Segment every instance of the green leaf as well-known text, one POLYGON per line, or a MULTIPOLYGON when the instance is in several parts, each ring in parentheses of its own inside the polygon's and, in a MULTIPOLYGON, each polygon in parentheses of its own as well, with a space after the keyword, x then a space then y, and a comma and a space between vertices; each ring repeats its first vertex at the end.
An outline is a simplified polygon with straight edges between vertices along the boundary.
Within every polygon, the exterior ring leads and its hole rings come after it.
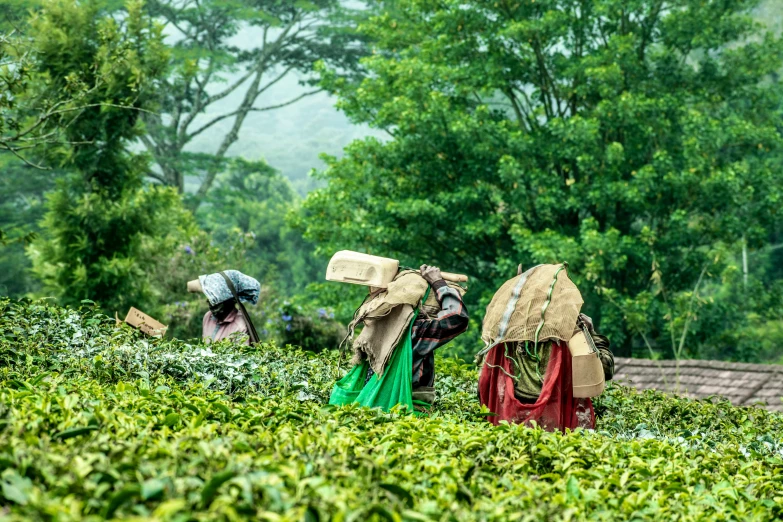
POLYGON ((19 390, 20 389, 28 390, 32 390, 33 388, 28 382, 21 380, 14 379, 9 381, 8 382, 8 383, 11 388, 19 390))
POLYGON ((29 500, 29 495, 33 489, 32 482, 29 478, 20 476, 15 470, 7 469, 2 475, 2 492, 4 497, 8 500, 20 505, 26 505, 29 500))
POLYGON ((391 493, 396 496, 405 503, 408 508, 411 508, 413 504, 413 498, 411 494, 404 488, 396 484, 384 483, 380 483, 379 487, 391 493))
POLYGON ((464 484, 460 483, 458 486, 456 496, 458 499, 472 505, 473 503, 473 494, 464 484))
POLYGON ((308 506, 305 512, 304 518, 305 522, 320 522, 320 517, 318 511, 312 506, 308 506))
POLYGON ((170 427, 175 425, 179 422, 181 417, 178 413, 169 413, 165 418, 163 422, 163 425, 170 427))
POLYGON ((157 478, 152 478, 147 480, 142 484, 141 489, 141 498, 146 501, 150 499, 159 497, 163 492, 166 484, 164 480, 157 478))
POLYGON ((98 430, 100 428, 97 426, 92 425, 86 426, 76 427, 64 430, 53 435, 53 438, 62 440, 66 440, 72 438, 87 434, 94 431, 98 430))
POLYGON ((139 485, 131 485, 124 488, 112 495, 102 514, 103 518, 112 518, 117 509, 133 498, 139 496, 140 490, 139 485))
POLYGON ((411 510, 405 510, 401 513, 404 520, 408 521, 408 520, 420 522, 429 522, 434 519, 421 513, 411 510))
POLYGON ((173 499, 162 502, 153 512, 153 516, 157 519, 165 520, 183 510, 186 508, 187 504, 184 499, 173 499))
POLYGON ((31 379, 31 383, 34 387, 41 383, 44 379, 50 375, 51 375, 51 372, 43 372, 31 379))
POLYGON ((568 502, 573 502, 579 500, 581 496, 579 485, 579 481, 572 474, 568 479, 566 486, 566 496, 568 502))
POLYGON ((236 476, 236 472, 232 471, 224 471, 213 476, 204 486, 201 493, 201 501, 203 507, 207 507, 212 501, 219 487, 226 482, 236 476))
POLYGON ((385 507, 379 504, 375 504, 370 507, 366 515, 377 515, 380 519, 385 520, 389 522, 398 522, 400 519, 400 517, 394 514, 385 507))
POLYGON ((220 402, 216 402, 212 404, 214 405, 213 406, 223 413, 230 419, 231 417, 231 412, 229 408, 224 404, 220 402))

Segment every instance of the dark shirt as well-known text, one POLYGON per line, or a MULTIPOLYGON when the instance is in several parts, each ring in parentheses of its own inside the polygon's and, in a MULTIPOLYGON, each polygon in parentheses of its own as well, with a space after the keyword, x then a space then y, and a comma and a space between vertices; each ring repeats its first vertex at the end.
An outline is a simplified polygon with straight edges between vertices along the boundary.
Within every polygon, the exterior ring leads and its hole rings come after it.
POLYGON ((449 287, 443 279, 432 283, 432 291, 436 291, 436 297, 441 306, 441 311, 436 318, 422 317, 423 311, 419 311, 419 316, 414 323, 412 331, 413 365, 412 387, 432 387, 434 383, 434 351, 441 346, 445 345, 467 329, 469 317, 466 309, 458 291, 449 287))

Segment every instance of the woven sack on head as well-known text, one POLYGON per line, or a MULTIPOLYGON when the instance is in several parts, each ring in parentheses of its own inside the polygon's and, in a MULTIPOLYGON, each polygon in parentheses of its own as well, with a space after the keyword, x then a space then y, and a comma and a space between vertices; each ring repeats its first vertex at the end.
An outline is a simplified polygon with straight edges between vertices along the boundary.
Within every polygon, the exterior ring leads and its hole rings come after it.
MULTIPOLYGON (((436 292, 431 292, 421 308, 427 317, 434 318, 440 313, 442 309, 436 297, 436 292)), ((447 285, 458 292, 460 296, 464 296, 467 290, 458 284, 460 283, 446 281, 447 285)))
POLYGON ((535 341, 537 329, 542 322, 542 308, 548 302, 543 321, 543 325, 538 336, 538 341, 552 340, 567 341, 572 337, 583 302, 582 297, 577 287, 568 277, 566 269, 561 265, 548 264, 536 266, 508 281, 497 291, 487 308, 483 324, 482 339, 489 347, 501 341, 535 341), (551 298, 547 299, 551 290, 551 298))

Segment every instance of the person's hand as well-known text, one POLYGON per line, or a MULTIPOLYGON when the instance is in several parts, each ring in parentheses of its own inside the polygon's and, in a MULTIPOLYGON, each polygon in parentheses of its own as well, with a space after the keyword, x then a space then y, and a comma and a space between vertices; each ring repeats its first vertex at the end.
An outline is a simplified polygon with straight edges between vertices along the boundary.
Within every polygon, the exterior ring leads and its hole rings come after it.
POLYGON ((437 267, 425 265, 421 265, 420 270, 421 276, 431 285, 435 282, 442 279, 441 270, 437 267))
POLYGON ((579 319, 587 326, 588 330, 591 334, 595 333, 593 322, 591 318, 585 314, 584 313, 580 313, 579 315, 579 319))

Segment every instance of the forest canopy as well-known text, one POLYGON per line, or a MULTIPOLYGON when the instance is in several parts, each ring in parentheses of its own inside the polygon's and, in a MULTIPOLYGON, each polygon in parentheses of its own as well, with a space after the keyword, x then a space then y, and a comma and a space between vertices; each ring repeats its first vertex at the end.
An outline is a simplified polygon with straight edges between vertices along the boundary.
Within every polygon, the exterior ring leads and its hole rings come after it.
MULTIPOLYGON (((171 335, 194 337, 207 304, 184 293, 184 281, 230 266, 262 281, 261 304, 250 312, 269 337, 330 348, 361 299, 361 290, 322 282, 326 260, 335 250, 350 249, 399 258, 403 265, 433 264, 471 276, 466 300, 473 326, 451 350, 468 358, 480 348, 478 333, 483 312, 495 289, 523 266, 566 261, 585 298, 584 308, 620 356, 774 361, 783 338, 780 256, 781 69, 783 50, 774 1, 555 0, 510 2, 401 0, 393 2, 220 2, 4 0, 0 43, 2 132, 0 215, 0 293, 15 297, 56 297, 62 305, 92 300, 110 315, 136 305, 171 325, 171 335), (252 114, 291 110, 318 93, 330 92, 329 102, 368 134, 313 168, 320 187, 301 197, 290 173, 250 156, 240 137, 253 134, 252 114), (301 83, 283 96, 275 87, 286 82, 301 83), (207 135, 214 149, 193 149, 207 135)), ((281 141, 258 143, 261 154, 304 144, 281 141)))
POLYGON ((324 254, 345 246, 402 257, 411 264, 436 254, 440 264, 475 277, 468 300, 479 315, 493 290, 516 273, 516 267, 565 261, 585 297, 585 312, 595 316, 620 353, 644 352, 658 357, 711 356, 746 358, 752 329, 779 320, 777 274, 766 269, 767 249, 775 241, 780 220, 780 71, 783 42, 750 17, 754 2, 628 1, 481 2, 405 0, 361 27, 374 41, 374 53, 362 62, 370 74, 360 82, 351 82, 324 69, 324 82, 339 98, 338 105, 355 120, 386 131, 391 139, 356 141, 320 175, 328 186, 309 195, 305 205, 304 230, 324 254), (739 274, 738 260, 749 248, 755 254, 753 273, 739 274))

